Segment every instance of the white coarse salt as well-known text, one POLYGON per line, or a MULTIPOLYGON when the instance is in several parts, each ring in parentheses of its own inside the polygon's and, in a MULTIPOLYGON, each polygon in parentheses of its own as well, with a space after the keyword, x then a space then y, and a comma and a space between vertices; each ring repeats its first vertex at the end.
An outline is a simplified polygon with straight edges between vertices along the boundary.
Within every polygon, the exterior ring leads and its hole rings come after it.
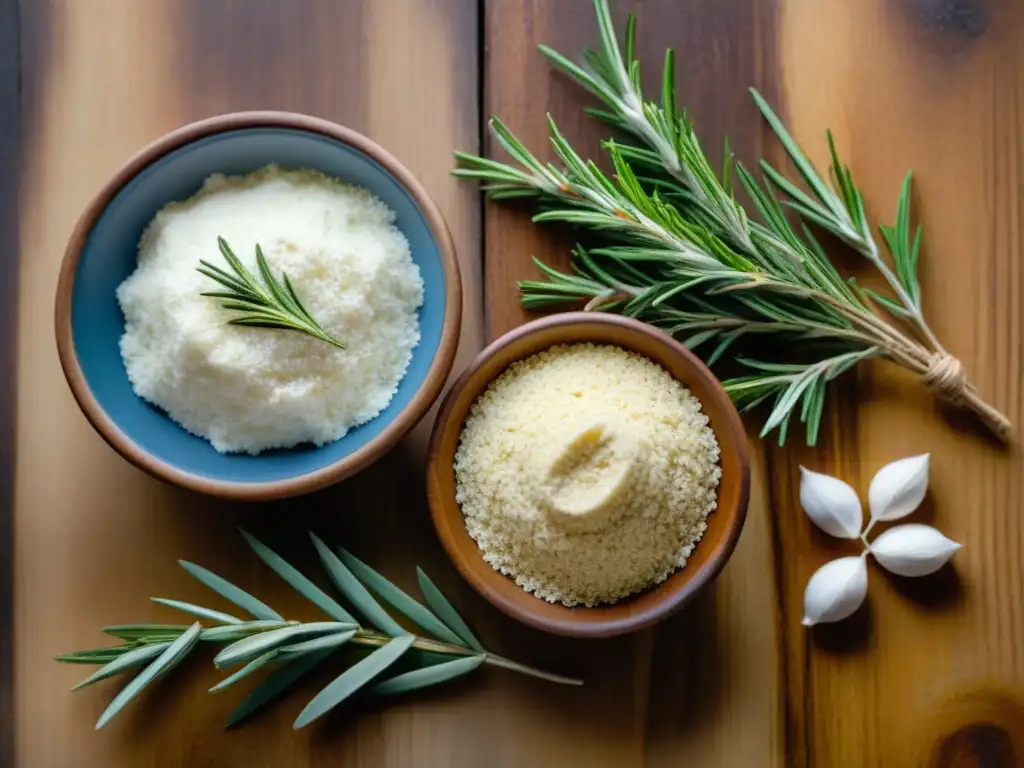
POLYGON ((368 191, 308 170, 290 171, 273 165, 243 176, 212 175, 193 198, 163 207, 141 237, 137 269, 116 290, 127 324, 119 345, 129 379, 137 395, 161 408, 188 431, 209 440, 217 451, 257 453, 267 449, 333 442, 380 413, 392 399, 420 339, 418 308, 423 304, 424 284, 405 237, 395 226, 395 213, 368 191), (275 277, 286 273, 306 309, 325 331, 346 345, 342 350, 301 332, 229 325, 239 313, 223 308, 219 300, 199 295, 222 287, 196 270, 201 259, 228 268, 216 244, 222 236, 245 266, 256 274, 255 247, 259 244, 275 277))

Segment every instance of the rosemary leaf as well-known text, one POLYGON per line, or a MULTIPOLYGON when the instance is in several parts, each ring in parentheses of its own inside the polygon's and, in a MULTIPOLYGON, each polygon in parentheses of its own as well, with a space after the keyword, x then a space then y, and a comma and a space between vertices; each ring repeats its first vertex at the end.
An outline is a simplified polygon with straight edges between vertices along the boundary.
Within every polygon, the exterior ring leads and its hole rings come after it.
POLYGON ((472 656, 432 665, 423 668, 400 674, 378 683, 367 689, 367 695, 373 695, 382 696, 408 692, 438 684, 466 674, 476 669, 484 663, 485 655, 472 656))
POLYGON ((225 728, 230 728, 239 723, 283 693, 302 677, 330 655, 334 649, 330 649, 298 657, 287 665, 277 668, 260 683, 229 716, 225 724, 225 728))
POLYGON ((414 637, 404 636, 393 639, 385 645, 349 668, 316 695, 305 707, 294 722, 293 728, 298 729, 307 725, 337 706, 371 680, 385 670, 413 645, 414 637))
POLYGON ((261 655, 251 661, 209 689, 209 692, 217 692, 223 690, 279 658, 279 651, 275 649, 261 655))
POLYGON ((223 238, 218 237, 218 246, 233 274, 204 260, 200 260, 199 272, 216 282, 225 289, 200 293, 204 296, 219 299, 226 310, 244 313, 227 321, 232 325, 299 331, 344 350, 344 345, 326 332, 304 307, 286 274, 279 280, 274 276, 259 245, 255 249, 259 279, 246 268, 223 238))
POLYGON ((114 716, 146 687, 158 677, 168 672, 182 660, 197 642, 202 626, 197 622, 190 627, 176 640, 172 643, 148 666, 119 692, 101 715, 95 726, 96 730, 103 728, 114 716))
POLYGON ((229 614, 180 601, 157 597, 153 597, 150 601, 185 612, 199 618, 203 618, 224 624, 241 624, 242 620, 229 614))
POLYGON ((421 568, 417 567, 418 583, 428 605, 441 620, 472 649, 483 652, 484 648, 476 637, 452 605, 421 568))
POLYGON ((280 647, 279 652, 282 657, 303 655, 312 652, 336 648, 350 641, 356 634, 356 629, 345 632, 337 633, 318 638, 280 647))
POLYGON ((339 558, 314 534, 310 534, 312 540, 320 558, 330 578, 337 588, 362 614, 374 627, 391 636, 410 634, 390 616, 386 612, 339 558))
POLYGON ((201 640, 211 642, 233 642, 254 635, 269 631, 294 625, 294 622, 286 622, 282 620, 258 620, 233 624, 205 629, 201 635, 201 640))
POLYGON ((116 625, 103 627, 101 631, 111 636, 130 642, 148 642, 156 640, 175 639, 188 629, 188 625, 138 624, 116 625))
POLYGON ((214 664, 218 667, 232 666, 249 660, 270 650, 294 644, 312 638, 348 632, 355 629, 355 625, 332 622, 316 622, 275 629, 241 639, 221 650, 214 658, 214 664))
POLYGON ((158 656, 172 644, 171 642, 161 642, 138 647, 119 656, 74 686, 71 690, 75 691, 116 674, 120 674, 144 663, 158 656))
POLYGON ((242 529, 241 533, 255 553, 272 569, 283 579, 304 596, 337 621, 355 625, 357 621, 343 607, 286 561, 248 533, 242 529))
POLYGON ((253 596, 203 567, 184 560, 178 560, 179 564, 196 579, 229 601, 258 619, 283 621, 282 617, 274 610, 253 596))
POLYGON ((466 646, 465 642, 431 612, 384 577, 344 549, 339 549, 338 553, 345 565, 365 584, 396 610, 403 614, 417 625, 442 640, 461 646, 466 646))

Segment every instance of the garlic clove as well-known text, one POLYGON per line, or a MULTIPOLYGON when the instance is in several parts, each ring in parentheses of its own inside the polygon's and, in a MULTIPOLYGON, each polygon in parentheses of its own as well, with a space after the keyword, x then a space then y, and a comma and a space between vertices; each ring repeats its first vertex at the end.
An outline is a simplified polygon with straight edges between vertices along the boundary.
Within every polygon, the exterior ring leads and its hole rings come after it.
POLYGON ((865 599, 867 588, 867 570, 864 556, 851 556, 834 560, 823 566, 812 575, 805 590, 804 601, 804 616, 802 624, 809 627, 819 623, 836 622, 848 617, 858 609, 865 599))
POLYGON ((855 539, 860 535, 863 519, 862 505, 857 495, 851 486, 835 477, 811 471, 801 466, 800 502, 803 508, 814 524, 831 536, 847 539, 855 539))
POLYGON ((941 568, 962 545, 949 539, 935 528, 921 524, 906 524, 891 528, 878 536, 868 547, 878 563, 887 570, 898 575, 912 577, 924 576, 935 572, 941 568))
POLYGON ((889 521, 899 519, 913 512, 921 503, 928 489, 929 465, 929 453, 898 460, 884 466, 874 476, 869 489, 869 504, 872 520, 889 521))

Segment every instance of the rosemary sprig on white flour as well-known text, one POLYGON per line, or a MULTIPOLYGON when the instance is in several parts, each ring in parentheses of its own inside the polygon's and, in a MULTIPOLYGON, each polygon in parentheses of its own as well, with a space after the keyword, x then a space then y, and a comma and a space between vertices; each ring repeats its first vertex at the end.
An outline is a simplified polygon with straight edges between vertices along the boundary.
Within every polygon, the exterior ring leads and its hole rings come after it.
POLYGON ((878 227, 892 261, 885 260, 849 168, 842 163, 829 133, 831 185, 818 174, 764 99, 752 89, 753 98, 808 186, 808 193, 763 160, 761 178, 734 160, 727 141, 721 173, 714 171, 685 112, 677 107, 672 50, 665 56, 660 101, 644 100, 635 48, 635 18, 627 23, 624 50, 620 50, 606 0, 595 0, 601 43, 599 50, 585 52, 580 66, 544 45, 539 49, 556 66, 603 101, 605 108, 587 110, 625 134, 626 142, 611 138, 603 144, 615 171, 611 178, 576 153, 549 116, 550 138, 560 164, 542 163, 494 116, 489 123, 495 137, 517 164, 457 153, 457 176, 481 180, 492 199, 537 198, 544 209, 533 220, 566 222, 597 233, 604 241, 600 247, 575 249, 572 274, 536 262, 545 279, 520 282, 522 305, 537 309, 584 305, 585 309, 618 311, 661 327, 716 363, 744 336, 772 337, 771 359, 736 358, 752 372, 724 383, 743 412, 769 400, 773 403, 761 435, 778 428, 781 444, 794 413, 805 423, 808 444, 816 442, 829 382, 864 360, 883 357, 911 371, 944 400, 973 410, 996 435, 1006 440, 1012 424, 968 382, 962 364, 945 349, 924 319, 917 271, 921 231, 910 226, 911 175, 905 176, 893 227, 878 227), (808 225, 836 235, 876 267, 891 291, 887 297, 842 278, 808 225), (759 217, 755 220, 733 194, 736 177, 746 190, 759 217))
POLYGON ((228 322, 235 325, 299 331, 343 349, 344 345, 327 333, 307 311, 297 295, 287 275, 283 273, 280 281, 275 278, 268 265, 260 246, 256 245, 256 261, 262 282, 253 275, 238 258, 224 239, 218 236, 218 246, 234 275, 202 259, 197 270, 222 285, 226 290, 203 292, 202 296, 220 299, 224 308, 242 313, 228 322))
POLYGON ((155 679, 167 673, 202 641, 225 645, 213 658, 216 668, 235 670, 209 690, 219 692, 260 670, 270 671, 229 716, 225 726, 233 726, 267 704, 345 645, 369 650, 317 694, 299 714, 293 726, 300 729, 357 693, 376 697, 402 693, 443 683, 488 664, 558 684, 579 685, 583 682, 523 665, 487 651, 450 603, 423 571, 417 568, 418 580, 427 605, 421 604, 343 548, 333 551, 312 533, 311 538, 332 584, 367 625, 264 544, 243 531, 243 536, 261 560, 329 617, 330 621, 302 622, 285 620, 277 611, 223 578, 191 562, 178 561, 187 572, 253 618, 248 621, 214 609, 160 597, 151 600, 202 619, 190 625, 136 624, 103 627, 103 631, 125 643, 56 656, 57 662, 104 665, 72 689, 76 690, 104 679, 142 667, 142 671, 121 690, 97 721, 96 728, 102 728, 155 679), (422 636, 412 634, 385 611, 379 599, 426 633, 422 636))

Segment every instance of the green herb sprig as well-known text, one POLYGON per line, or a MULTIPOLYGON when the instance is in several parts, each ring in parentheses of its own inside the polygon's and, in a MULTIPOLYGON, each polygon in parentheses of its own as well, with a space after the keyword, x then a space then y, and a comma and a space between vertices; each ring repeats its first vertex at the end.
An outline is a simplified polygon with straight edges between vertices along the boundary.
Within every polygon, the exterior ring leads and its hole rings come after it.
POLYGON ((941 398, 974 411, 995 434, 1006 440, 1012 426, 1007 418, 983 399, 925 321, 917 272, 922 229, 910 226, 911 174, 904 177, 894 227, 879 226, 892 263, 886 262, 868 220, 863 198, 829 134, 831 185, 819 175, 762 96, 752 89, 753 98, 811 191, 807 192, 763 160, 761 177, 734 160, 727 140, 721 172, 715 172, 685 112, 678 109, 674 80, 674 53, 666 51, 659 102, 644 98, 635 46, 635 17, 628 20, 623 51, 617 39, 606 0, 595 0, 601 47, 584 53, 582 66, 543 45, 539 49, 552 63, 603 101, 603 108, 587 110, 627 137, 603 142, 615 172, 611 178, 575 151, 548 115, 550 137, 559 165, 541 162, 494 116, 489 123, 494 136, 516 165, 456 152, 458 177, 480 180, 491 199, 536 198, 543 209, 534 222, 562 221, 594 232, 604 241, 600 247, 574 249, 571 274, 536 262, 545 279, 520 281, 522 305, 529 309, 557 309, 581 305, 588 310, 617 311, 661 327, 700 352, 714 365, 743 337, 758 336, 775 339, 776 359, 760 360, 736 356, 752 372, 724 384, 743 412, 769 400, 772 404, 761 436, 778 428, 780 445, 794 414, 806 425, 807 444, 816 443, 829 383, 867 358, 885 358, 912 371, 941 398), (809 226, 831 232, 864 257, 879 271, 892 292, 888 297, 842 278, 809 226), (738 178, 759 217, 753 219, 734 194, 738 178))
POLYGON ((226 290, 203 292, 202 296, 220 299, 224 308, 243 313, 229 320, 230 324, 245 326, 299 331, 343 349, 344 345, 325 331, 303 306, 287 275, 283 273, 280 282, 271 272, 260 246, 256 245, 256 262, 262 281, 256 278, 237 257, 224 239, 218 236, 218 247, 234 274, 204 260, 200 261, 201 266, 196 270, 222 285, 226 290))
POLYGON ((55 660, 66 663, 104 665, 71 690, 142 667, 142 671, 121 690, 97 721, 96 729, 104 727, 147 686, 177 665, 201 642, 225 645, 213 658, 216 668, 235 670, 209 690, 219 692, 261 670, 270 671, 229 716, 225 726, 231 727, 266 705, 343 646, 356 646, 371 651, 345 670, 309 702, 293 723, 296 729, 311 723, 356 693, 378 697, 416 690, 457 678, 487 664, 559 684, 582 685, 580 680, 559 676, 514 662, 487 651, 444 595, 421 569, 417 568, 418 582, 427 604, 422 605, 345 549, 332 550, 312 533, 311 538, 331 582, 356 612, 351 612, 260 541, 243 531, 242 535, 261 560, 329 617, 330 621, 302 622, 285 620, 276 610, 223 578, 191 562, 178 561, 193 577, 254 618, 247 620, 213 609, 167 598, 151 598, 155 602, 199 618, 192 625, 136 624, 103 627, 103 631, 125 643, 59 655, 55 660), (408 631, 383 608, 381 600, 427 634, 421 637, 408 631))

